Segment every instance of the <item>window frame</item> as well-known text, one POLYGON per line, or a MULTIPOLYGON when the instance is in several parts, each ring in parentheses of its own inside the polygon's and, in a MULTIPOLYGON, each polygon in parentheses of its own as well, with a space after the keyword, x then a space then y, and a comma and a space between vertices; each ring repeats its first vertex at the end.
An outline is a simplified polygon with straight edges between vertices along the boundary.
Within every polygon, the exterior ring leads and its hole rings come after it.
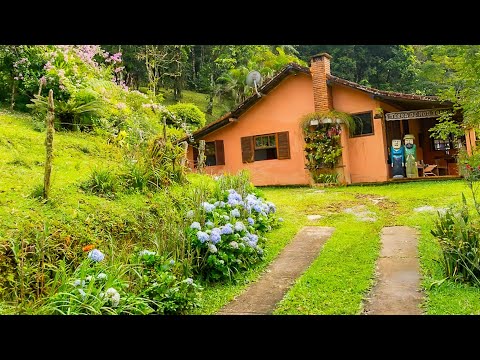
POLYGON ((371 133, 367 133, 355 134, 355 132, 351 133, 350 136, 352 138, 362 137, 366 136, 370 136, 375 135, 374 122, 373 111, 371 110, 367 111, 365 111, 349 114, 353 117, 351 118, 355 118, 355 116, 366 114, 370 114, 371 127, 372 131, 371 133))

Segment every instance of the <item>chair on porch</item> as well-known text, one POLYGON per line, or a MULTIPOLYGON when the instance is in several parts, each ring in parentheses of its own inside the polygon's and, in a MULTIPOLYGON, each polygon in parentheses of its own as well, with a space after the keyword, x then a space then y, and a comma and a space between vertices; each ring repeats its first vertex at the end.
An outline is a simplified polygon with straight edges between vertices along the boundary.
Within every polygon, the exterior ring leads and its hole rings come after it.
POLYGON ((448 169, 448 165, 446 160, 441 158, 439 159, 435 159, 435 162, 437 166, 437 171, 438 175, 442 175, 441 170, 443 173, 443 175, 447 175, 449 174, 448 169))
POLYGON ((424 177, 429 176, 438 176, 433 171, 436 167, 437 169, 437 165, 427 165, 424 169, 423 171, 423 175, 424 177))

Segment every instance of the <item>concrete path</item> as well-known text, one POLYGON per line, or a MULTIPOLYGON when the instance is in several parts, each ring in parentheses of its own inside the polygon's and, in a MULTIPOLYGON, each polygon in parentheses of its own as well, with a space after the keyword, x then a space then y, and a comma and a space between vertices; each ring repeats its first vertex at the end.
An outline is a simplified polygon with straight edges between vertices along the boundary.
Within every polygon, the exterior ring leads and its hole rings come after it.
POLYGON ((382 228, 381 239, 382 247, 379 258, 377 262, 377 282, 371 291, 368 298, 365 303, 364 314, 371 315, 369 314, 378 315, 384 314, 397 315, 420 315, 422 312, 419 306, 423 300, 423 296, 421 292, 420 281, 421 281, 417 247, 417 234, 414 228, 403 226, 394 226, 382 228))
POLYGON ((323 245, 333 232, 334 228, 330 227, 310 226, 305 226, 300 230, 292 241, 283 250, 277 258, 270 265, 260 279, 251 285, 240 295, 221 309, 218 313, 219 315, 260 314, 271 314, 274 310, 276 305, 283 297, 296 280, 310 265, 319 254, 323 245))

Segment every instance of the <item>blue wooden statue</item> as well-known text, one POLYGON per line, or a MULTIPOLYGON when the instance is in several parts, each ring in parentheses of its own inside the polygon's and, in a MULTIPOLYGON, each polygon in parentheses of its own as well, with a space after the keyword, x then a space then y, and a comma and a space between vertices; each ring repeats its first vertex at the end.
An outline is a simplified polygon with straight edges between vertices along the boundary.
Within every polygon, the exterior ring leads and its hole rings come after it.
POLYGON ((392 139, 392 145, 390 151, 390 157, 392 169, 393 178, 404 178, 404 169, 405 163, 404 148, 400 139, 392 139))

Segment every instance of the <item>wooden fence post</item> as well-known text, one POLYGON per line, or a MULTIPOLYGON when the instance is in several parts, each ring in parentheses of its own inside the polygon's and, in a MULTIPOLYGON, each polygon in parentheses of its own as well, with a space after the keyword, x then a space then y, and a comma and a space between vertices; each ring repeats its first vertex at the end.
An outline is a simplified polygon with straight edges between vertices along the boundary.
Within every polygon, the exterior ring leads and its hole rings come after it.
POLYGON ((199 140, 199 151, 198 156, 197 169, 199 173, 203 173, 203 172, 205 165, 205 140, 199 140))
POLYGON ((43 195, 44 199, 48 200, 49 193, 50 187, 50 180, 52 168, 53 156, 53 150, 54 126, 54 112, 53 91, 54 90, 50 89, 48 99, 48 108, 46 118, 47 133, 45 142, 46 148, 46 154, 45 171, 44 182, 43 195))

